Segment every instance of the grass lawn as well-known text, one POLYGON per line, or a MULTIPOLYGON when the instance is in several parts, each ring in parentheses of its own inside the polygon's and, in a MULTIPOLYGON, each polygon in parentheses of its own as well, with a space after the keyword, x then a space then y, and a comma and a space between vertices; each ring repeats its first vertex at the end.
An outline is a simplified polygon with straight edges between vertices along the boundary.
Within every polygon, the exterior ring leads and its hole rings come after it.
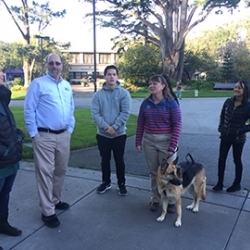
MULTIPOLYGON (((73 133, 71 139, 71 150, 81 149, 97 145, 96 144, 96 130, 97 132, 96 126, 92 120, 91 113, 89 109, 76 109, 75 111, 76 125, 73 133)), ((28 160, 33 160, 33 150, 31 146, 31 139, 25 126, 23 111, 23 107, 10 107, 15 117, 17 125, 25 134, 23 149, 23 159, 28 160)), ((127 133, 128 137, 129 137, 135 134, 137 118, 137 116, 131 114, 127 123, 127 133)))
MULTIPOLYGON (((229 90, 209 90, 205 91, 199 91, 198 93, 198 97, 196 98, 203 97, 229 97, 233 96, 233 91, 229 90)), ((130 92, 132 98, 144 98, 148 95, 148 91, 145 89, 146 90, 132 91, 130 92)), ((182 97, 185 98, 193 98, 195 97, 194 90, 183 90, 182 93, 182 97)))
POLYGON ((12 91, 12 97, 11 95, 12 100, 24 100, 26 95, 26 91, 12 91))

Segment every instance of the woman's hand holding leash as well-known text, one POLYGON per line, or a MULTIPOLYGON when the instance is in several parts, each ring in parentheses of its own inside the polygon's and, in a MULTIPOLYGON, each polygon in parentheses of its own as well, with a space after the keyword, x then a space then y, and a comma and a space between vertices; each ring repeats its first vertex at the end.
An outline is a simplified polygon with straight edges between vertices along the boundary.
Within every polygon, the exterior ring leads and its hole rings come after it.
POLYGON ((138 153, 141 153, 142 151, 142 146, 137 146, 136 148, 138 153))

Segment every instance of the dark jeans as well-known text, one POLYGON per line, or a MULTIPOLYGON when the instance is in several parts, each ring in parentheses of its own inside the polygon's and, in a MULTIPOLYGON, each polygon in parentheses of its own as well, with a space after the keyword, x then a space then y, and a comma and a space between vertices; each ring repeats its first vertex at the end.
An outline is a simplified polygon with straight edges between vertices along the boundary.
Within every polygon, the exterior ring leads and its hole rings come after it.
POLYGON ((226 161, 230 147, 232 146, 233 156, 233 158, 235 166, 235 177, 234 184, 239 184, 241 183, 242 173, 243 167, 241 158, 243 149, 245 143, 233 143, 227 142, 222 139, 220 143, 219 156, 218 168, 218 172, 219 182, 222 183, 223 183, 225 167, 226 167, 226 161))
POLYGON ((13 186, 16 175, 17 174, 14 174, 2 179, 0 179, 0 217, 5 216, 8 214, 8 209, 10 194, 12 187, 13 186))
POLYGON ((102 181, 107 185, 111 183, 110 175, 111 175, 110 163, 111 157, 111 153, 113 150, 113 154, 116 166, 116 172, 118 183, 118 185, 123 184, 121 183, 125 184, 125 171, 124 154, 127 135, 124 135, 113 138, 107 138, 103 136, 97 134, 96 138, 98 144, 98 148, 100 152, 101 159, 102 177, 102 181))

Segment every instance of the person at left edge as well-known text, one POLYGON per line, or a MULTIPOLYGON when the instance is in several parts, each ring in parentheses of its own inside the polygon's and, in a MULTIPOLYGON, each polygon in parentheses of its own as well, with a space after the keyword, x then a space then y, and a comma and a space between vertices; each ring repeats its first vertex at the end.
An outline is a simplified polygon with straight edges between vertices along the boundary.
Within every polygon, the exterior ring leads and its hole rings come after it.
MULTIPOLYGON (((14 117, 9 107, 9 105, 11 98, 11 92, 8 88, 4 86, 4 74, 0 65, 0 233, 5 234, 11 236, 18 236, 22 234, 22 231, 16 228, 11 226, 8 221, 9 213, 9 205, 10 193, 14 183, 19 167, 19 162, 22 157, 22 141, 24 138, 24 134, 21 130, 17 128, 14 117)), ((21 201, 15 201, 18 203, 21 201)))
POLYGON ((55 213, 55 209, 65 210, 69 208, 69 204, 60 200, 61 196, 62 188, 66 173, 70 152, 70 139, 75 125, 74 110, 74 104, 72 90, 70 84, 60 76, 62 69, 62 58, 57 54, 53 53, 46 56, 46 64, 48 72, 45 76, 34 79, 29 86, 25 100, 24 115, 27 128, 31 137, 34 151, 34 160, 37 185, 43 222, 49 227, 57 227, 60 223, 55 213))

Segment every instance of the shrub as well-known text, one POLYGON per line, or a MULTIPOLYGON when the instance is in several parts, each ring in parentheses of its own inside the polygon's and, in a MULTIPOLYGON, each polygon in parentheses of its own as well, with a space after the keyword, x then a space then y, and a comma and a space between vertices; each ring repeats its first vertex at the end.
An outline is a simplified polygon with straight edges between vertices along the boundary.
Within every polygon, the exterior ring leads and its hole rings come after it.
POLYGON ((11 87, 11 91, 20 91, 27 90, 28 87, 20 85, 16 85, 11 87))
POLYGON ((212 82, 196 81, 192 81, 192 84, 186 87, 185 89, 190 90, 195 90, 193 89, 202 90, 213 90, 214 83, 212 82))
POLYGON ((14 78, 14 80, 12 82, 12 86, 14 86, 18 85, 23 86, 24 84, 24 80, 22 78, 18 77, 19 78, 14 78))

